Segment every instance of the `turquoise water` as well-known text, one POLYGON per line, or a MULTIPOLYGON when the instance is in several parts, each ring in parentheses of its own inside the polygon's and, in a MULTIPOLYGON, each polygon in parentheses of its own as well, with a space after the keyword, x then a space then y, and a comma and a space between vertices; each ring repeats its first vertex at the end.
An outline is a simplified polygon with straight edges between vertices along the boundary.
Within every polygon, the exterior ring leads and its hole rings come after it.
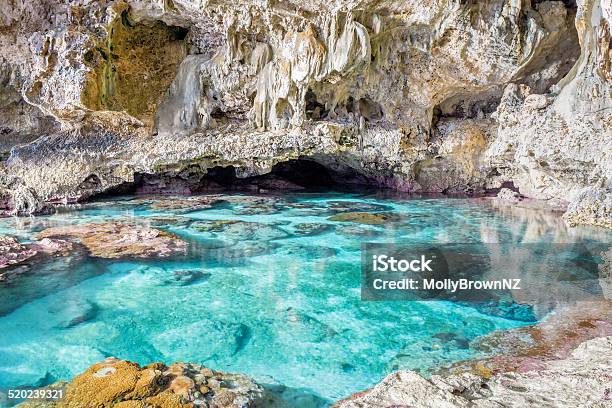
POLYGON ((501 305, 485 308, 440 301, 418 302, 364 302, 360 300, 360 250, 362 242, 573 242, 587 240, 607 241, 611 235, 600 230, 566 229, 558 217, 514 208, 497 209, 466 199, 411 199, 354 194, 320 193, 277 196, 226 196, 225 201, 208 208, 168 208, 179 202, 170 198, 151 199, 131 197, 96 203, 43 218, 0 219, 0 234, 14 235, 25 241, 34 239, 36 233, 49 226, 117 220, 131 220, 175 233, 190 243, 189 255, 180 258, 140 260, 100 260, 78 254, 50 261, 15 283, 0 285, 0 391, 15 386, 40 386, 76 375, 94 362, 111 355, 141 363, 187 361, 204 364, 216 369, 247 373, 296 406, 321 406, 371 386, 396 369, 412 369, 424 372, 480 355, 472 346, 474 340, 493 331, 533 323, 536 315, 529 306, 501 305), (348 211, 396 213, 384 226, 330 221, 331 215, 348 211), (233 223, 213 223, 230 219, 233 223))

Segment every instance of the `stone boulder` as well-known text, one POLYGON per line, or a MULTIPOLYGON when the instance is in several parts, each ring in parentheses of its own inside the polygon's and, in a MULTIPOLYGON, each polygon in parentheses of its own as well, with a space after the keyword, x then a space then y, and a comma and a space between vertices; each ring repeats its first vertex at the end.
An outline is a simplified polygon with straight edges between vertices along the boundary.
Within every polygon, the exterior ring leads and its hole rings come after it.
POLYGON ((21 274, 31 271, 34 264, 38 265, 54 256, 65 256, 70 254, 74 248, 73 244, 64 240, 47 238, 31 243, 23 244, 13 237, 0 235, 0 282, 4 282, 11 281, 21 274))

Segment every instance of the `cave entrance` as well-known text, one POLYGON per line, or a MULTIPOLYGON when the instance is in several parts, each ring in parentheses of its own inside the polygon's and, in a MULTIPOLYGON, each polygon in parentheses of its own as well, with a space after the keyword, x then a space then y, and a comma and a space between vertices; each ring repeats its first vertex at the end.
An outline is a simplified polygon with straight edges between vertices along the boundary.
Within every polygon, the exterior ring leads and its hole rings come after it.
POLYGON ((243 178, 237 177, 236 170, 233 166, 223 167, 214 167, 208 170, 207 174, 202 177, 199 184, 198 192, 204 192, 221 189, 226 190, 249 191, 283 191, 306 190, 317 190, 333 188, 335 184, 334 179, 326 167, 314 161, 306 159, 293 159, 274 165, 269 173, 262 175, 243 178))
MULTIPOLYGON (((367 180, 353 171, 349 173, 341 172, 310 159, 300 158, 286 161, 274 165, 269 173, 261 175, 246 177, 238 177, 240 170, 233 166, 217 166, 207 169, 205 173, 196 165, 183 169, 180 173, 170 172, 165 172, 153 174, 143 173, 135 173, 133 182, 126 183, 93 195, 102 196, 127 195, 135 194, 150 195, 185 195, 234 192, 263 193, 308 191, 317 192, 334 190, 339 191, 347 191, 360 190, 368 185, 367 180)), ((82 185, 91 185, 93 180, 89 178, 82 185)))

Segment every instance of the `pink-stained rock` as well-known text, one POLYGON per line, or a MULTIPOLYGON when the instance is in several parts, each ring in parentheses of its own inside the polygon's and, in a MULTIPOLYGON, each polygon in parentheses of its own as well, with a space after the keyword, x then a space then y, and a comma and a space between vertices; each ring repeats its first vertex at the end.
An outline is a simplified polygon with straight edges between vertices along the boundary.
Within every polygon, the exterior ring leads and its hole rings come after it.
POLYGON ((74 244, 70 241, 59 239, 44 238, 32 244, 32 248, 40 253, 49 255, 62 256, 69 255, 74 249, 74 244))
POLYGON ((573 305, 560 308, 547 319, 538 324, 505 331, 495 332, 481 339, 477 347, 489 353, 496 354, 492 357, 460 363, 451 368, 450 372, 462 372, 466 371, 485 376, 508 371, 519 372, 537 371, 543 369, 549 361, 567 358, 574 349, 587 340, 601 337, 612 336, 612 301, 608 300, 580 301, 573 305))
POLYGON ((39 234, 39 239, 52 238, 60 238, 77 241, 87 248, 92 256, 103 258, 111 258, 134 257, 140 258, 155 257, 165 257, 186 252, 187 244, 173 234, 136 224, 113 222, 98 224, 88 224, 57 227, 46 229, 39 234))
POLYGON ((7 236, 0 235, 0 269, 7 268, 11 266, 20 264, 37 255, 37 251, 27 246, 20 243, 14 238, 7 236))
POLYGON ((572 408, 578 406, 608 406, 611 381, 609 356, 612 351, 612 302, 608 300, 592 300, 579 302, 559 309, 546 320, 538 324, 505 331, 496 332, 483 338, 479 346, 484 351, 498 354, 488 358, 465 361, 443 370, 427 379, 412 371, 400 371, 389 375, 373 388, 355 394, 335 404, 333 408, 362 408, 415 407, 430 408, 483 407, 504 406, 529 407, 572 408))

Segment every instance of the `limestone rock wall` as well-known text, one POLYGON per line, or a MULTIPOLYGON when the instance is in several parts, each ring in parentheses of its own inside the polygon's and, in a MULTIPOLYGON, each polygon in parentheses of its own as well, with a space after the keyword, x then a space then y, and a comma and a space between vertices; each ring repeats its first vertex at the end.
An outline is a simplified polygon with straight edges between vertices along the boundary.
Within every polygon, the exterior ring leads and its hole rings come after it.
POLYGON ((512 186, 528 197, 567 203, 596 188, 603 197, 610 188, 611 171, 610 0, 558 1, 498 0, 483 2, 456 0, 424 1, 225 1, 180 0, 166 1, 39 0, 0 0, 0 197, 4 206, 18 212, 40 211, 41 203, 78 200, 133 180, 135 172, 181 176, 196 169, 202 176, 213 166, 234 166, 241 177, 266 173, 277 163, 302 156, 317 161, 336 173, 381 186, 417 192, 474 192, 512 186))

